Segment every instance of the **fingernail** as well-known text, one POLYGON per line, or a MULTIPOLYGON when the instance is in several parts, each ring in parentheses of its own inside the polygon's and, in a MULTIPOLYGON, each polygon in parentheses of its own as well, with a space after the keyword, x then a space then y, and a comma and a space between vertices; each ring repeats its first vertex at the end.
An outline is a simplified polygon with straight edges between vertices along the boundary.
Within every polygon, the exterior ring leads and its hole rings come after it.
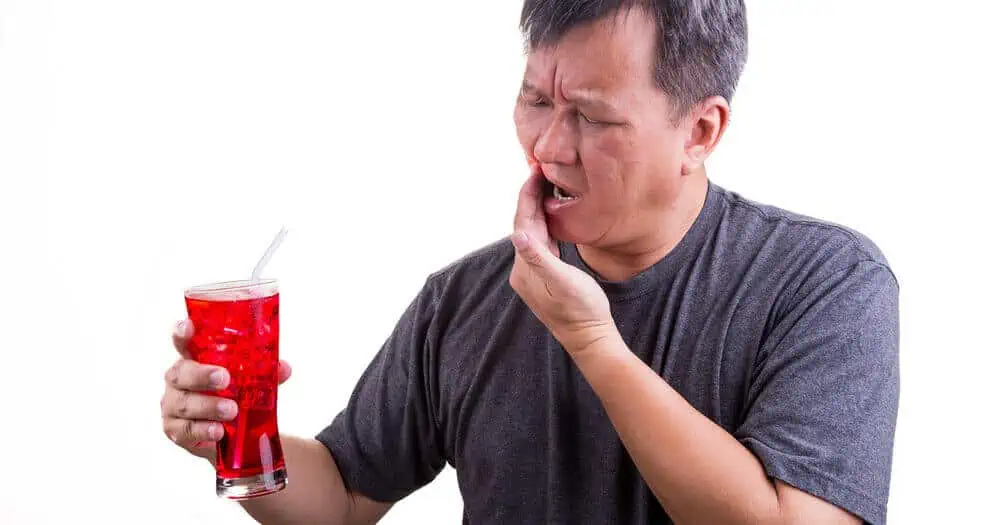
POLYGON ((213 386, 217 388, 224 388, 226 385, 227 379, 225 370, 218 369, 214 371, 210 374, 210 380, 213 386))
POLYGON ((220 403, 217 410, 220 418, 227 420, 231 419, 236 416, 237 411, 237 407, 235 403, 231 401, 226 401, 220 403))
POLYGON ((223 436, 223 430, 221 425, 210 425, 209 430, 209 435, 212 440, 220 440, 223 436))
POLYGON ((516 232, 512 237, 512 241, 516 249, 523 249, 528 246, 528 239, 527 235, 523 232, 516 232))

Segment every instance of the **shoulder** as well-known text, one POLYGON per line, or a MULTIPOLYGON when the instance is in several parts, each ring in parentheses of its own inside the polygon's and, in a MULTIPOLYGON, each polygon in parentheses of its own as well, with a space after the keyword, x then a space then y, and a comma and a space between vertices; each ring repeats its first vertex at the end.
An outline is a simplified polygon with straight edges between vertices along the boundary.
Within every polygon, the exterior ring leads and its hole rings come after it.
POLYGON ((805 271, 825 270, 829 272, 844 271, 857 266, 871 266, 880 268, 896 279, 886 255, 872 238, 852 227, 749 199, 734 191, 713 185, 713 191, 717 192, 724 204, 723 220, 738 231, 745 242, 760 243, 765 257, 773 258, 773 267, 792 271, 797 267, 805 271))
POLYGON ((476 278, 497 273, 507 272, 512 264, 514 256, 514 249, 509 239, 505 238, 493 241, 470 252, 428 275, 428 280, 441 283, 466 277, 472 277, 476 278))
POLYGON ((514 249, 508 238, 503 238, 491 242, 473 250, 430 273, 426 279, 422 294, 432 296, 435 310, 453 312, 457 310, 466 310, 472 305, 480 305, 487 308, 496 305, 498 301, 507 301, 512 293, 508 280, 514 257, 514 249))

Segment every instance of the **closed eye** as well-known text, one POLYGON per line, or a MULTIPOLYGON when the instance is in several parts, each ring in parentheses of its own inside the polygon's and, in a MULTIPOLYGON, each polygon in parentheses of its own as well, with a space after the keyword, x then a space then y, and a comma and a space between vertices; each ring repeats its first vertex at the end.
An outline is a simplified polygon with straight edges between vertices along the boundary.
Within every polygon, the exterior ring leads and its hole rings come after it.
POLYGON ((589 117, 585 114, 579 111, 578 114, 585 122, 592 125, 603 126, 609 125, 610 123, 594 119, 589 117))
POLYGON ((533 97, 526 95, 523 97, 528 104, 534 107, 544 107, 548 106, 548 101, 544 97, 540 96, 535 96, 533 97))

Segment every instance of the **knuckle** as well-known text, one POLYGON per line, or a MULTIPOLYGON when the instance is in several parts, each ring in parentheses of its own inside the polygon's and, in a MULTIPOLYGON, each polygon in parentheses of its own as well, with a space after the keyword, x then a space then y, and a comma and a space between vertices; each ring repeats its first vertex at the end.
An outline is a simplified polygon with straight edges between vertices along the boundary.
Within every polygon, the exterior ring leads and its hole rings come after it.
POLYGON ((190 392, 181 390, 177 393, 176 414, 180 417, 187 417, 191 411, 191 396, 190 392))
POLYGON ((182 427, 181 434, 186 440, 191 441, 196 440, 195 430, 196 428, 194 420, 184 420, 182 427))
POLYGON ((176 386, 178 376, 179 372, 179 367, 180 361, 176 361, 172 366, 168 368, 164 376, 165 382, 170 385, 176 386))
POLYGON ((175 388, 182 389, 191 383, 190 376, 192 372, 191 362, 186 359, 179 359, 168 371, 168 383, 175 388))

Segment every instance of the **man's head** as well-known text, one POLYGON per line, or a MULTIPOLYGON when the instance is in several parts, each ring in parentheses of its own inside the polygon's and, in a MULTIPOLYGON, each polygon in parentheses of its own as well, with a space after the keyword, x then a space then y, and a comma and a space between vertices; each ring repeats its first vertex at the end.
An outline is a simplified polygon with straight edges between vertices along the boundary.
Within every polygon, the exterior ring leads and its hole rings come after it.
POLYGON ((557 239, 604 248, 639 245, 683 204, 688 175, 701 175, 701 166, 720 138, 729 120, 729 105, 746 59, 746 22, 743 0, 525 0, 521 20, 528 55, 524 81, 514 113, 518 136, 528 158, 541 164, 547 179, 575 198, 546 202, 550 231, 557 239))

